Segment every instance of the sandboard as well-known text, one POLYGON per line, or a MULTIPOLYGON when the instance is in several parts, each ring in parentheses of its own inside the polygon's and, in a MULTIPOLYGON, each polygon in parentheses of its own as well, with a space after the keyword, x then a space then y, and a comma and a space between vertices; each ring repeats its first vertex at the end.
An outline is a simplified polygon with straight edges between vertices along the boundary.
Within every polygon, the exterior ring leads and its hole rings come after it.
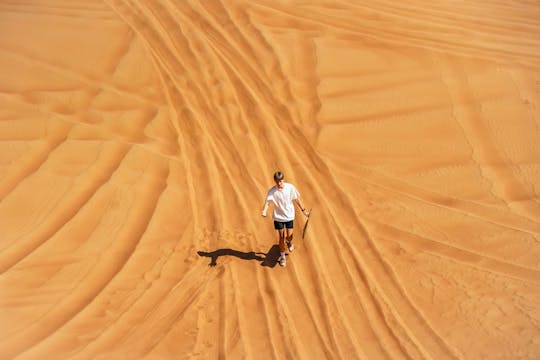
POLYGON ((306 233, 307 227, 308 224, 311 216, 312 210, 313 209, 310 209, 305 223, 303 229, 302 235, 302 239, 304 239, 306 233))

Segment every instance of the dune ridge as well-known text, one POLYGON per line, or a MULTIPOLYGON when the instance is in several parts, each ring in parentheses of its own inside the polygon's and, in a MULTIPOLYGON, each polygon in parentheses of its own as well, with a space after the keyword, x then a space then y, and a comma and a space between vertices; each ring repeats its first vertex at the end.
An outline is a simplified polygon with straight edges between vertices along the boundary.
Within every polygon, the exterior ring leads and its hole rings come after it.
POLYGON ((540 185, 540 27, 535 21, 540 11, 536 2, 437 2, 273 1, 161 1, 111 0, 74 3, 63 0, 0 2, 0 182, 0 358, 34 359, 53 354, 57 358, 325 358, 414 359, 539 358, 540 185), (276 236, 269 220, 260 217, 263 198, 277 168, 298 188, 306 206, 315 208, 306 239, 299 239, 303 218, 296 219, 296 246, 284 270, 275 264, 276 236))

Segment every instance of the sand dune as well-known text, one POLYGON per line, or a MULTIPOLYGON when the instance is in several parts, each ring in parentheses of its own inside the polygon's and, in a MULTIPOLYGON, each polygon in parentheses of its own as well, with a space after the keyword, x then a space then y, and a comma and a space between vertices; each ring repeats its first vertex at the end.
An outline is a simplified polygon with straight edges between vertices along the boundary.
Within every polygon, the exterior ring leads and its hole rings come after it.
POLYGON ((537 2, 391 1, 158 1, 112 0, 99 1, 0 1, 0 359, 192 358, 413 359, 540 359, 540 8, 537 2), (260 218, 263 199, 277 168, 300 190, 305 205, 315 209, 304 241, 299 238, 304 220, 297 214, 295 252, 289 255, 286 269, 277 266, 276 235, 269 219, 260 218))

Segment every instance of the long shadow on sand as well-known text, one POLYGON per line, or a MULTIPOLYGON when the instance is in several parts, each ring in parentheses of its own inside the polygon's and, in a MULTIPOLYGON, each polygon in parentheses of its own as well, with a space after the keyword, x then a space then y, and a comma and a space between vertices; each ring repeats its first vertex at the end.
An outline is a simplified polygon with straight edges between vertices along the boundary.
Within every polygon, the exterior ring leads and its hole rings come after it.
POLYGON ((211 258, 211 263, 210 261, 209 266, 216 266, 219 257, 228 256, 233 256, 245 260, 253 260, 260 261, 262 266, 270 267, 273 268, 277 263, 280 254, 278 245, 273 245, 268 251, 267 253, 255 252, 243 252, 231 249, 222 249, 216 250, 212 252, 208 252, 198 251, 198 255, 202 257, 207 257, 211 258))

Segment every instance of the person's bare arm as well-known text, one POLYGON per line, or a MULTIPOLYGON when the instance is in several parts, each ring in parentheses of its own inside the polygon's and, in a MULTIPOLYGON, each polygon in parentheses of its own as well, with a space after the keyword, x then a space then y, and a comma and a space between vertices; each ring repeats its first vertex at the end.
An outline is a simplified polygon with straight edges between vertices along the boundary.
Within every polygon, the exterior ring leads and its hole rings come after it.
POLYGON ((304 215, 307 216, 306 210, 301 201, 300 198, 298 198, 294 200, 296 204, 297 204, 304 215))
POLYGON ((262 214, 260 214, 264 217, 268 216, 267 215, 267 211, 269 206, 269 202, 267 201, 266 200, 263 207, 262 214))

